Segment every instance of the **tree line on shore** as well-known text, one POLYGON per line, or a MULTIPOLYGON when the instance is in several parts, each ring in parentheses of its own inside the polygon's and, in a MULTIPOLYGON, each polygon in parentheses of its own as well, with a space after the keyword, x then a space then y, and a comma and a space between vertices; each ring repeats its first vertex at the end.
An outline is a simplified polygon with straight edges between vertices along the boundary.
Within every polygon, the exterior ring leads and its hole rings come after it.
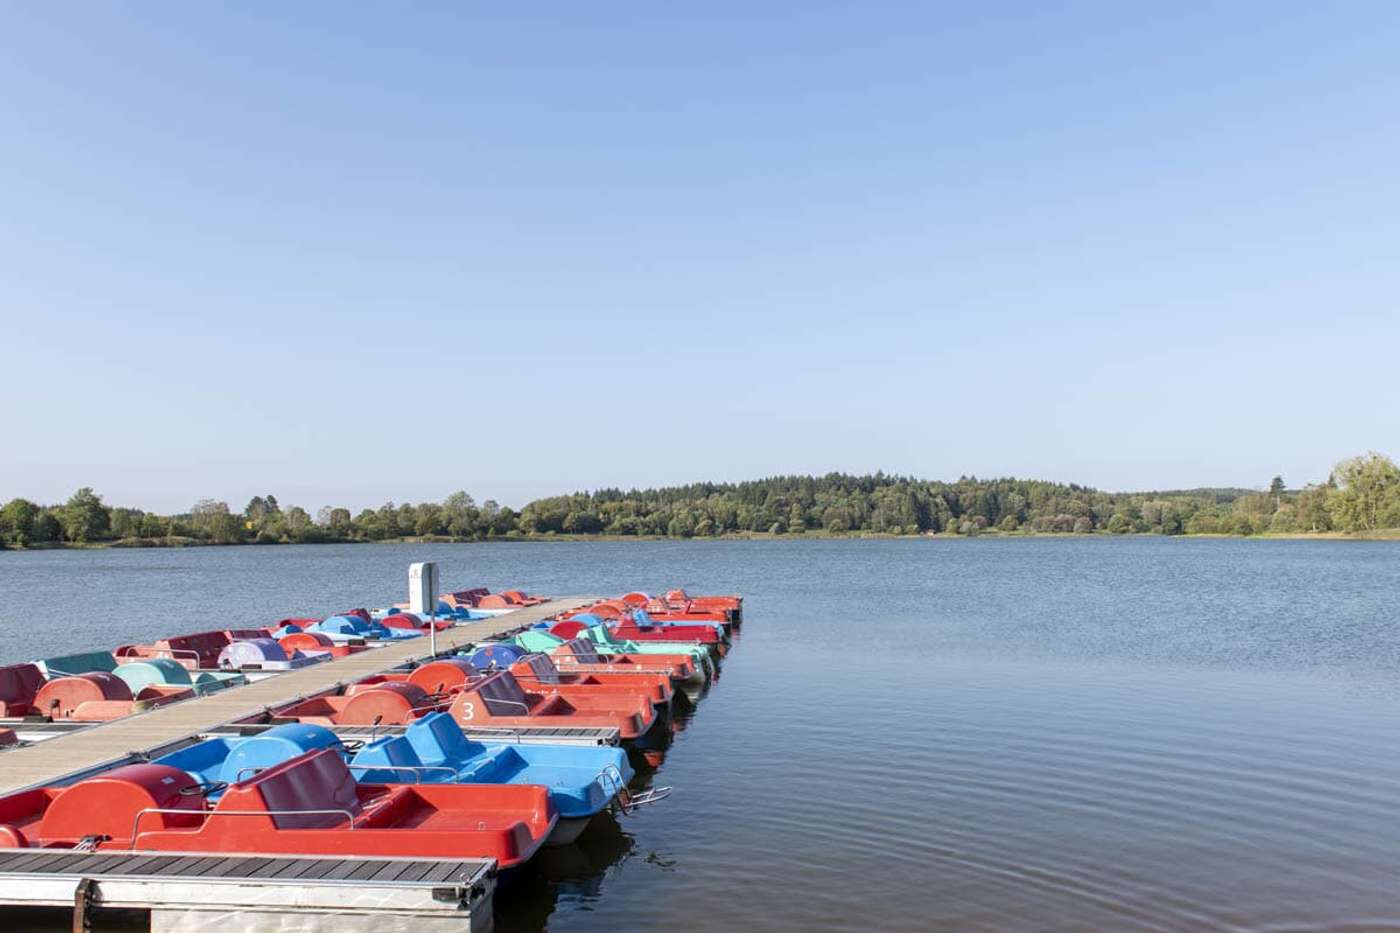
POLYGON ((960 534, 1000 533, 1231 534, 1374 531, 1400 528, 1400 468, 1388 457, 1372 453, 1340 461, 1326 481, 1291 490, 1276 475, 1266 491, 1225 488, 1111 494, 1084 486, 1031 480, 962 478, 951 483, 880 474, 869 475, 783 476, 738 483, 705 483, 646 490, 607 489, 535 500, 517 512, 488 499, 479 505, 466 492, 455 492, 439 503, 388 504, 354 514, 342 507, 322 507, 314 516, 299 506, 282 507, 274 495, 253 497, 240 513, 221 500, 200 500, 187 513, 160 515, 134 508, 108 506, 92 488, 83 487, 64 503, 45 506, 17 497, 0 508, 0 546, 28 547, 109 542, 121 544, 234 543, 310 543, 441 537, 459 540, 602 534, 622 536, 708 537, 738 534, 960 534))

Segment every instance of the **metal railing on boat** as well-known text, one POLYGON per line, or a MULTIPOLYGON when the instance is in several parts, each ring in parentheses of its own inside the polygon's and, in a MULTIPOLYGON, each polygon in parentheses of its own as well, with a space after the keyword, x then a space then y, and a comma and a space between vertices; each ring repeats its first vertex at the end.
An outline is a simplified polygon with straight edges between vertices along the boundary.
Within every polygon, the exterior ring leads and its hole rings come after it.
MULTIPOLYGON (((468 739, 480 742, 536 744, 558 744, 592 746, 614 746, 619 744, 619 730, 613 727, 544 726, 520 726, 516 727, 462 727, 468 739)), ((335 725, 327 727, 339 737, 348 740, 403 734, 407 727, 403 725, 367 725, 335 725)), ((274 727, 274 723, 235 723, 208 730, 203 734, 211 736, 219 735, 252 736, 274 727)))

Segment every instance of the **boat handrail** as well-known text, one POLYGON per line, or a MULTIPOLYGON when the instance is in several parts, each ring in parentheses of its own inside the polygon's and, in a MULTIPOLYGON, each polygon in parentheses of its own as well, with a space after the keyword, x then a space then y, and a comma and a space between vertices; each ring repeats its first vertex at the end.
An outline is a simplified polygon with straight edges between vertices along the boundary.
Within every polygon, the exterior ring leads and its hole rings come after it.
POLYGON ((519 706, 524 711, 524 715, 528 716, 530 712, 531 706, 525 702, 503 697, 488 697, 479 695, 488 712, 490 712, 490 703, 494 702, 510 704, 515 706, 519 706))
POLYGON ((206 819, 219 815, 232 816, 274 816, 297 815, 342 815, 348 820, 348 830, 355 830, 355 816, 349 809, 340 808, 246 810, 195 810, 176 808, 160 808, 153 807, 140 809, 133 818, 130 849, 135 849, 138 828, 140 819, 147 814, 161 813, 168 814, 199 815, 206 819))
POLYGON ((599 783, 612 784, 612 792, 614 796, 620 795, 625 788, 625 783, 622 778, 620 770, 615 764, 607 764, 600 772, 598 776, 599 783))

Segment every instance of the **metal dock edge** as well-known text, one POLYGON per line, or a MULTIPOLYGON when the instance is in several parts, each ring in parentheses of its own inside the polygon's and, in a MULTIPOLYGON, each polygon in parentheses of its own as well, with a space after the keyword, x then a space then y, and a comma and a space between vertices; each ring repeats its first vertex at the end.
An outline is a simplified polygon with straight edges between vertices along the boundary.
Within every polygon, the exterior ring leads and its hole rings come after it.
POLYGON ((70 850, 4 850, 0 852, 0 906, 69 907, 75 911, 74 929, 80 929, 83 916, 94 907, 150 910, 152 931, 281 929, 349 933, 356 931, 484 931, 490 929, 495 882, 494 860, 389 858, 179 853, 81 853, 70 850))

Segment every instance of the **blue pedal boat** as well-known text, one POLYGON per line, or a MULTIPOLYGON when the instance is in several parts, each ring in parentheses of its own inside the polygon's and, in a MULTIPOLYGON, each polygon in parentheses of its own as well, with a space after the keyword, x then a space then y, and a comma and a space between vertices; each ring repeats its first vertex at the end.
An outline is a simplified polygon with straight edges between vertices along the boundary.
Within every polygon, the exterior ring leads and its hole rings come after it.
POLYGON ((414 630, 390 628, 377 621, 367 621, 357 615, 339 615, 330 617, 307 627, 305 631, 323 633, 338 643, 357 640, 381 640, 386 641, 422 637, 423 632, 414 630))
POLYGON ((210 799, 217 799, 224 783, 232 783, 316 749, 334 749, 344 757, 357 780, 367 783, 451 783, 544 785, 560 817, 545 845, 563 845, 575 841, 595 815, 605 810, 616 797, 624 807, 634 807, 651 799, 630 799, 625 785, 634 775, 622 748, 543 745, 485 744, 469 740, 449 714, 434 713, 417 720, 401 735, 380 737, 366 743, 344 742, 327 727, 294 722, 272 728, 254 737, 215 737, 155 759, 155 763, 181 768, 210 790, 210 799))

